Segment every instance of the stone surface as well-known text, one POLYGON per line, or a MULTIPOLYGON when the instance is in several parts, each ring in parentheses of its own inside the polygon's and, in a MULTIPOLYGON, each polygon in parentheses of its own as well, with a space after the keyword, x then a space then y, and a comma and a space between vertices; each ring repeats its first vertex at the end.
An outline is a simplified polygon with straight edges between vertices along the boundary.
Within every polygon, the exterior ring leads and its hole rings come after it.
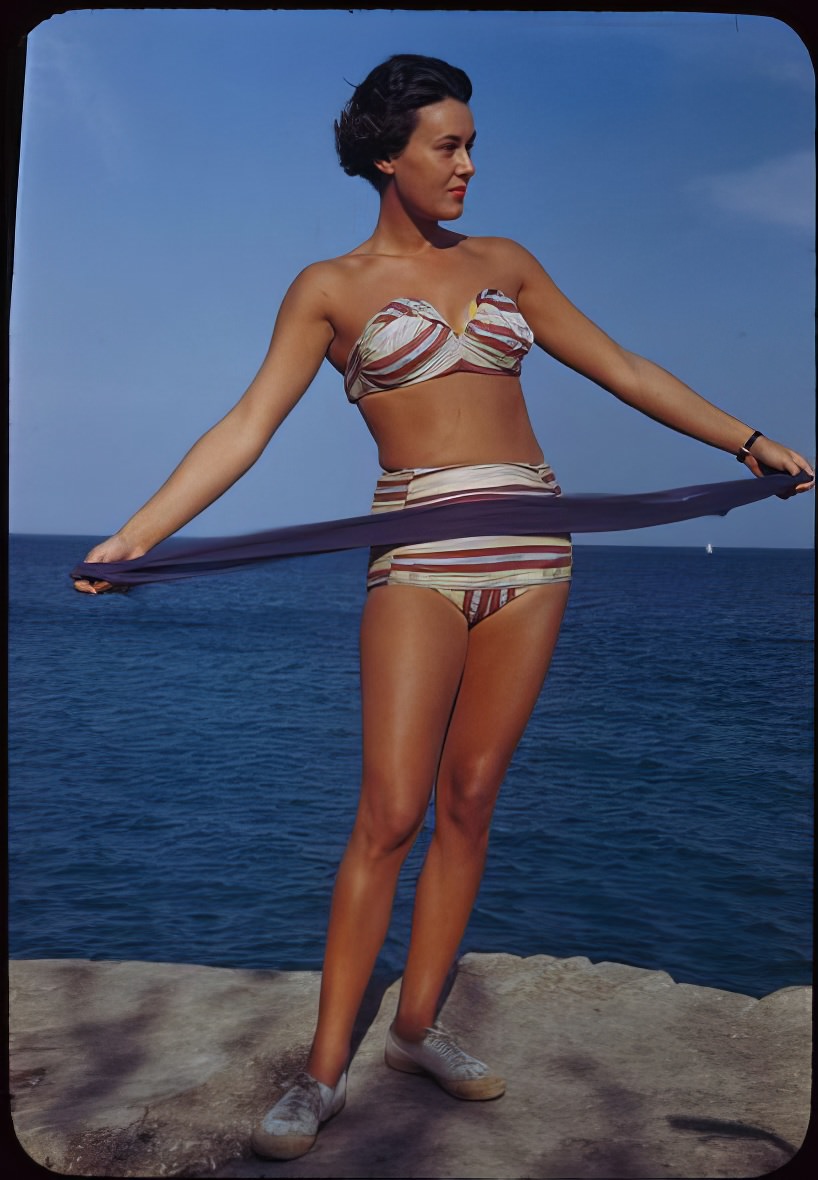
POLYGON ((504 1072, 509 1084, 505 1097, 490 1103, 458 1102, 425 1078, 394 1073, 382 1065, 383 1040, 394 1010, 398 984, 373 984, 362 1007, 346 1110, 325 1127, 310 1154, 287 1164, 258 1160, 249 1149, 249 1132, 306 1057, 318 997, 319 975, 137 962, 15 961, 10 962, 13 1118, 18 1137, 31 1158, 59 1173, 86 1176, 598 1178, 608 1180, 649 1177, 760 1177, 790 1160, 804 1139, 809 1112, 811 988, 786 988, 760 1000, 729 992, 675 983, 666 973, 583 959, 468 954, 461 959, 441 1017, 470 1050, 504 1072))

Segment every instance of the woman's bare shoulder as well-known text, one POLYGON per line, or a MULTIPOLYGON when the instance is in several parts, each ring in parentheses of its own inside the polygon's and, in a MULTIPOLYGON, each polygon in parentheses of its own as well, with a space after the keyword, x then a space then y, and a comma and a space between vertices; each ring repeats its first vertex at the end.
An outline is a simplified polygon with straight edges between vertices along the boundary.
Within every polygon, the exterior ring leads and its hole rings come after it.
POLYGON ((364 250, 356 250, 337 257, 316 261, 304 267, 291 283, 284 302, 303 317, 325 320, 331 325, 335 333, 342 329, 351 313, 357 319, 356 304, 364 298, 372 277, 373 257, 364 250))
POLYGON ((302 269, 293 281, 292 287, 305 294, 322 294, 330 297, 343 285, 367 268, 367 255, 359 248, 337 257, 312 262, 302 269))

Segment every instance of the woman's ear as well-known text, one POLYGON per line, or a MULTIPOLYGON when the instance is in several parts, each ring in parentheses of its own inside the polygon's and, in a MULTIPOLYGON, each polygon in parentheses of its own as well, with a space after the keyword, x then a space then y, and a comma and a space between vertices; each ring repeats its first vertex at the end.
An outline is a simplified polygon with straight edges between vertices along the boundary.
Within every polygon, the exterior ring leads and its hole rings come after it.
POLYGON ((375 167, 387 177, 394 175, 394 162, 388 158, 383 160, 374 160, 373 162, 375 167))

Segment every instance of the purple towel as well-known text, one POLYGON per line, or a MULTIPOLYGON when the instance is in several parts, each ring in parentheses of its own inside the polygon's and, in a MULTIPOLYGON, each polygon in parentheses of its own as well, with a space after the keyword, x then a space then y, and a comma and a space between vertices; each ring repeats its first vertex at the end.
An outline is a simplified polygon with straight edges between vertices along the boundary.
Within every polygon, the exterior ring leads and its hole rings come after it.
POLYGON ((731 509, 776 495, 785 499, 797 486, 813 479, 804 473, 796 476, 778 472, 763 476, 647 493, 625 494, 575 494, 535 497, 505 497, 496 501, 408 508, 325 522, 285 527, 248 535, 219 538, 177 539, 163 542, 138 559, 108 563, 80 563, 71 570, 71 578, 88 577, 118 585, 133 585, 228 571, 261 562, 294 556, 373 546, 412 544, 458 537, 489 535, 541 535, 632 530, 708 515, 724 515, 731 509))

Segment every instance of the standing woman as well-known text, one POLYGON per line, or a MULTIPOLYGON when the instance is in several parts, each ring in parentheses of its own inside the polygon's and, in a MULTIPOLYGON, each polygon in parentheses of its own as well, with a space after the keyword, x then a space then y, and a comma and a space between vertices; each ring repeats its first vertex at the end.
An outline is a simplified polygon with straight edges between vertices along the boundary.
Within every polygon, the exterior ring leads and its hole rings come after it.
MULTIPOLYGON (((440 225, 459 218, 474 174, 471 85, 464 72, 434 58, 399 54, 375 69, 356 89, 335 127, 338 153, 345 172, 365 177, 380 193, 379 218, 370 238, 343 256, 309 266, 295 279, 282 302, 267 355, 254 381, 231 411, 198 441, 163 486, 115 535, 90 551, 87 562, 136 559, 193 518, 223 493, 256 461, 280 424, 308 388, 325 356, 344 377, 346 391, 376 441, 382 470, 372 510, 523 495, 559 496, 559 488, 531 428, 519 380, 522 360, 534 342, 636 409, 671 428, 742 458, 757 476, 760 464, 792 474, 811 470, 806 460, 715 407, 661 368, 619 346, 570 304, 527 250, 507 238, 464 236, 440 225)), ((483 1100, 503 1094, 504 1080, 459 1047, 435 1022, 443 986, 467 924, 483 872, 491 817, 502 779, 546 677, 568 595, 571 572, 570 536, 476 537, 372 551, 361 631, 363 769, 359 809, 334 887, 316 1032, 304 1071, 254 1131, 253 1146, 261 1155, 289 1159, 309 1150, 322 1123, 343 1107, 351 1036, 359 1005, 387 931, 399 870, 421 826, 434 787, 435 829, 417 886, 411 937, 397 1011, 386 1043, 386 1063, 401 1071, 426 1073, 457 1098, 483 1100)), ((80 578, 75 588, 96 594, 112 588, 109 582, 80 578)))

